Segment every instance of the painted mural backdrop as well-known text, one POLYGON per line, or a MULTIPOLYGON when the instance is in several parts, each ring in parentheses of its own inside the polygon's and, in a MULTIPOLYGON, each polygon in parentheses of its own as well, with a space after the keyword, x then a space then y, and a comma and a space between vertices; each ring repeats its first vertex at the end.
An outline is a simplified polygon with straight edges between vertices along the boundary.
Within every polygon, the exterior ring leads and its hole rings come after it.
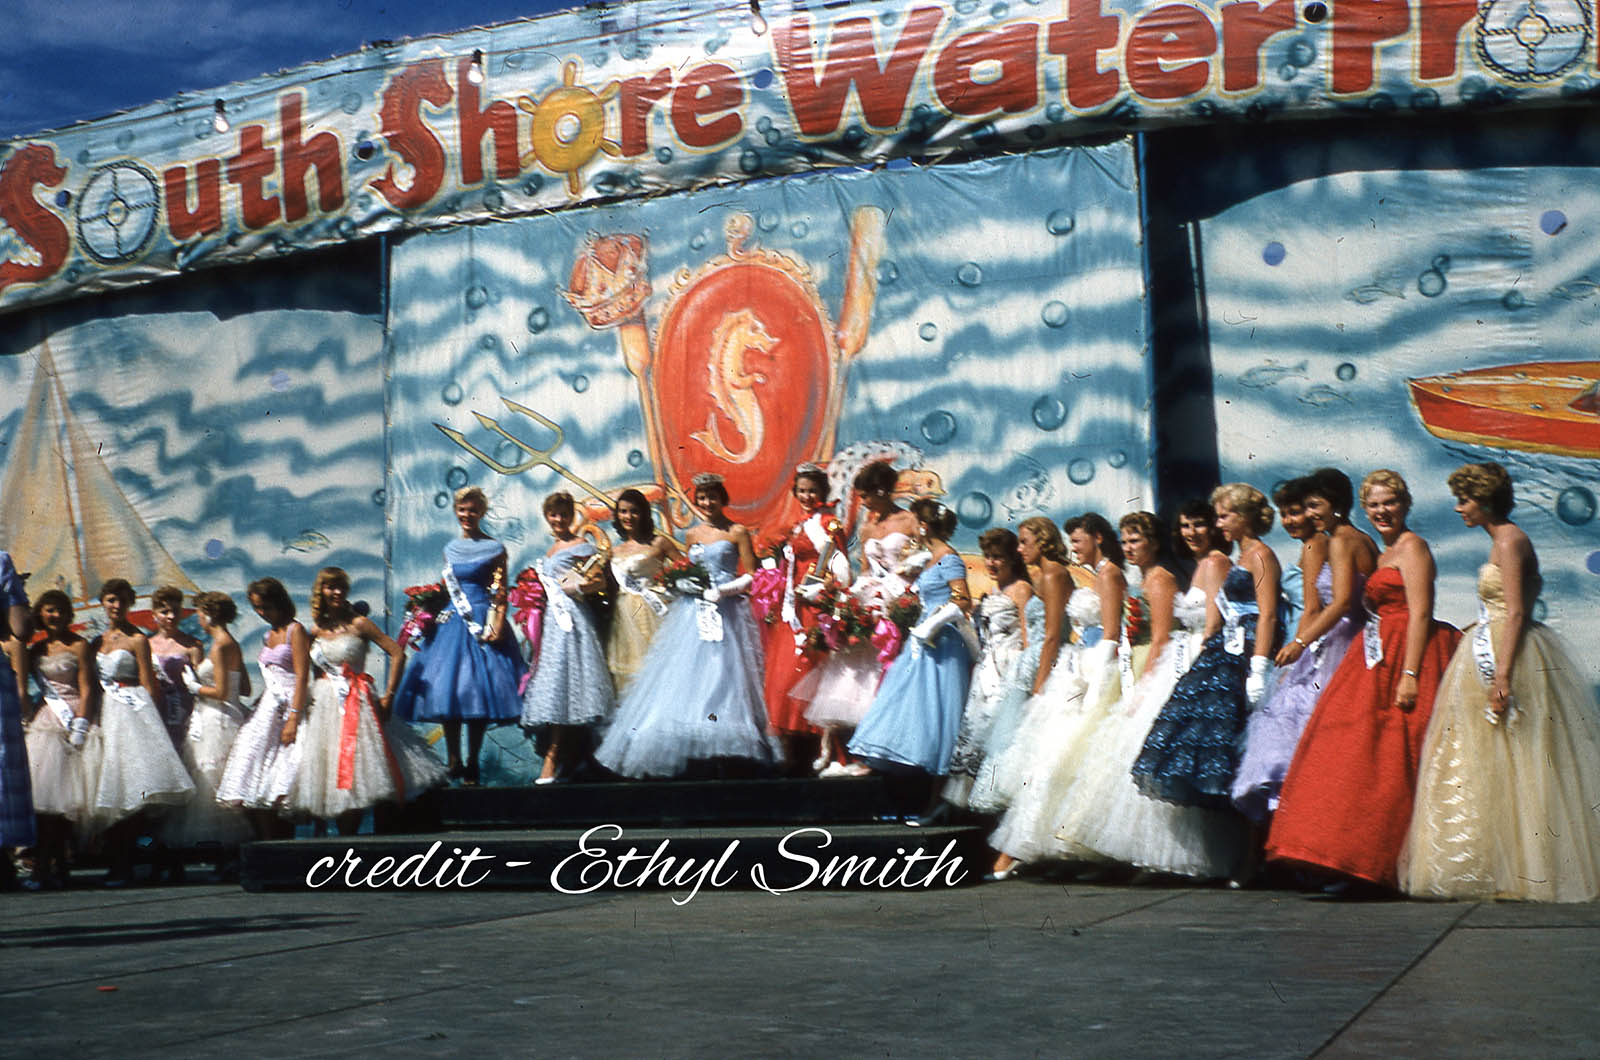
POLYGON ((389 502, 396 587, 436 574, 440 547, 454 534, 449 491, 470 481, 489 490, 493 530, 508 541, 514 563, 530 561, 550 543, 539 513, 544 494, 564 488, 604 520, 604 502, 626 487, 637 486, 662 505, 657 518, 685 526, 684 490, 695 471, 716 470, 726 476, 736 519, 781 531, 795 517, 788 492, 791 469, 802 459, 828 464, 840 489, 868 459, 890 457, 902 471, 903 494, 936 496, 959 513, 958 546, 971 553, 981 530, 1035 515, 1148 503, 1150 440, 1137 200, 1131 146, 1125 142, 930 170, 824 175, 411 238, 392 254, 390 321, 393 349, 389 502))
MULTIPOLYGON (((382 609, 382 332, 375 255, 347 255, 338 267, 255 271, 247 277, 186 283, 103 302, 87 300, 17 318, 0 357, 0 438, 5 456, 0 536, 29 580, 30 596, 57 587, 82 603, 106 578, 127 577, 142 597, 163 584, 229 592, 240 606, 242 633, 260 631, 243 589, 250 580, 267 575, 279 577, 304 608, 314 571, 331 563, 350 570, 355 595, 382 609)), ((97 605, 80 616, 97 622, 97 605)))
MULTIPOLYGON (((1468 139, 1449 145, 1419 143, 1411 166, 1345 172, 1304 180, 1250 199, 1203 223, 1203 265, 1215 379, 1222 475, 1266 483, 1328 461, 1357 474, 1383 465, 1403 473, 1416 499, 1411 524, 1432 544, 1439 571, 1438 615, 1461 626, 1475 619, 1474 584, 1489 543, 1483 531, 1463 529, 1444 479, 1466 461, 1498 460, 1510 469, 1517 488, 1516 518, 1539 548, 1545 587, 1534 614, 1581 644, 1600 639, 1600 615, 1593 606, 1600 573, 1600 442, 1594 386, 1600 375, 1595 349, 1600 315, 1600 185, 1595 168, 1556 164, 1497 168, 1485 144, 1468 139)), ((1338 153, 1340 144, 1323 144, 1314 150, 1338 153)))
POLYGON ((1594 6, 1584 0, 1290 0, 1178 3, 1155 0, 967 0, 810 6, 785 0, 640 0, 396 44, 379 43, 358 53, 205 92, 192 93, 66 130, 0 145, 0 310, 243 259, 283 255, 381 232, 517 216, 570 205, 895 158, 929 161, 1049 147, 1102 129, 1346 114, 1427 116, 1444 109, 1591 103, 1598 69, 1594 6))

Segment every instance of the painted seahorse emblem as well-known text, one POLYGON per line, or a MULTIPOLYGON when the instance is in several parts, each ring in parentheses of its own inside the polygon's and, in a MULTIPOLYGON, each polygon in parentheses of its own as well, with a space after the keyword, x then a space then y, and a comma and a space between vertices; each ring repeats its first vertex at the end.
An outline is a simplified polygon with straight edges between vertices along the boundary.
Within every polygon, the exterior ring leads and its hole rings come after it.
POLYGON ((690 434, 714 455, 730 463, 745 463, 753 459, 763 443, 765 425, 755 387, 766 382, 768 377, 746 366, 747 353, 768 353, 777 343, 750 309, 742 309, 725 316, 713 331, 707 365, 711 394, 717 406, 708 416, 705 429, 690 434), (730 420, 743 440, 743 447, 736 452, 724 442, 717 421, 719 411, 730 420))

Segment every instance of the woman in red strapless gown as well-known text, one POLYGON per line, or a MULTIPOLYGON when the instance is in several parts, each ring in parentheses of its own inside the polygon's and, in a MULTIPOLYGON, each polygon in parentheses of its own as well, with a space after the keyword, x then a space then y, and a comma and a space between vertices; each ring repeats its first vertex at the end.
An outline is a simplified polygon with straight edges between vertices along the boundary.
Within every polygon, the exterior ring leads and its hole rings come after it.
POLYGON ((1426 542, 1404 525, 1411 499, 1402 477, 1391 471, 1374 471, 1361 483, 1362 506, 1386 545, 1364 590, 1370 618, 1364 634, 1356 638, 1318 701, 1286 776, 1266 847, 1267 858, 1306 864, 1391 888, 1397 886, 1396 865, 1410 822, 1420 754, 1440 679, 1461 637, 1458 629, 1432 619, 1435 566, 1426 542))

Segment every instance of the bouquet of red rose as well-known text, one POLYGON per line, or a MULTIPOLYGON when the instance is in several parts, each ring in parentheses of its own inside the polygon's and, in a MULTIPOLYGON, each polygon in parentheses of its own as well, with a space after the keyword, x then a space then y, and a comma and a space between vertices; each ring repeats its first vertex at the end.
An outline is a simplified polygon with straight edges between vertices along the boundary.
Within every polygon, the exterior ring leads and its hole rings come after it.
POLYGON ((1124 634, 1130 646, 1149 644, 1151 636, 1150 620, 1142 600, 1136 596, 1131 596, 1127 602, 1124 634))
POLYGON ((432 633, 436 626, 438 617, 449 604, 449 596, 441 582, 408 587, 404 591, 407 598, 405 619, 397 639, 402 649, 412 641, 418 639, 425 641, 432 633))
POLYGON ((685 596, 699 596, 711 586, 710 574, 702 564, 691 560, 686 557, 682 557, 665 565, 655 577, 656 584, 676 595, 685 596))
POLYGON ((906 592, 889 602, 883 615, 904 633, 908 632, 921 616, 922 608, 920 598, 911 592, 906 592))

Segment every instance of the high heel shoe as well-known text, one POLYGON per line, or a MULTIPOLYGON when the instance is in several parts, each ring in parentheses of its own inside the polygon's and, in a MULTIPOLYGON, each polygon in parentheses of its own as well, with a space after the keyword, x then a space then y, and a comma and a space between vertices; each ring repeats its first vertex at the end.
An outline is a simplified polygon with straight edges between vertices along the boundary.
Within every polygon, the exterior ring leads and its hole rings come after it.
POLYGON ((904 822, 907 826, 921 828, 936 826, 948 822, 952 813, 952 804, 941 802, 941 804, 929 812, 919 817, 909 818, 904 822))
POLYGON ((1004 869, 997 869, 987 874, 982 878, 987 882, 1003 882, 1012 878, 1017 875, 1023 866, 1023 862, 1015 861, 1004 869))

